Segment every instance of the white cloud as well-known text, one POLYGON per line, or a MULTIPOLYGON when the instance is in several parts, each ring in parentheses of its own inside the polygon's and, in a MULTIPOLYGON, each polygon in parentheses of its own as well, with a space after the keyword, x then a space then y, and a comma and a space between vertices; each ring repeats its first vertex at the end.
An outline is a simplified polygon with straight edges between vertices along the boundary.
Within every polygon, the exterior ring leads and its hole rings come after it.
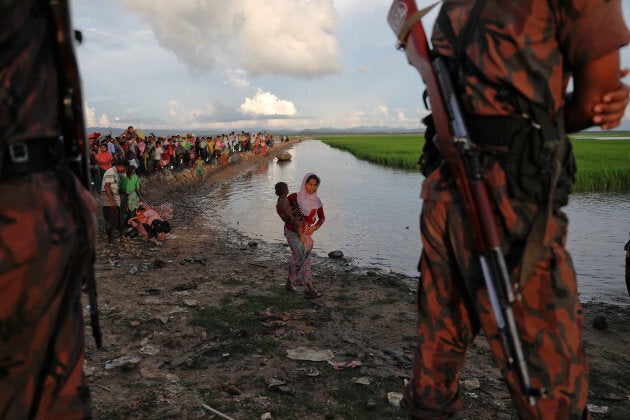
POLYGON ((111 124, 107 114, 102 114, 99 119, 98 122, 98 126, 101 127, 107 127, 111 124))
POLYGON ((247 106, 242 105, 241 110, 226 105, 218 100, 206 105, 202 108, 190 107, 177 100, 169 100, 168 111, 171 124, 175 126, 198 128, 208 128, 233 125, 248 122, 264 123, 265 120, 270 119, 286 118, 291 112, 295 113, 295 108, 291 102, 279 100, 275 95, 259 91, 260 95, 246 99, 247 106), (250 109, 250 112, 245 112, 244 109, 250 109))
POLYGON ((194 72, 205 73, 213 69, 217 61, 236 62, 253 74, 278 74, 302 77, 311 77, 340 72, 336 31, 338 16, 331 0, 232 0, 226 1, 172 0, 117 0, 128 9, 140 15, 151 27, 160 45, 173 53, 194 72))
POLYGON ((289 101, 280 99, 276 96, 268 92, 264 92, 259 88, 253 98, 246 98, 244 103, 240 105, 240 109, 243 113, 248 114, 271 116, 273 115, 288 116, 292 116, 297 114, 297 111, 293 103, 289 101))
POLYGON ((384 118, 390 118, 389 112, 387 107, 380 105, 382 106, 377 106, 373 112, 373 114, 381 116, 384 118))
POLYGON ((335 7, 339 10, 340 13, 353 13, 355 14, 361 11, 369 8, 382 10, 389 10, 392 4, 392 0, 370 0, 369 2, 364 0, 334 0, 335 7))
POLYGON ((232 86, 237 87, 248 87, 250 84, 249 80, 247 80, 246 73, 243 69, 229 69, 224 71, 224 73, 227 78, 226 83, 232 86))
POLYGON ((95 116, 96 112, 95 108, 91 108, 89 107, 87 102, 85 101, 84 100, 83 109, 84 118, 86 126, 95 126, 96 119, 95 116))
POLYGON ((172 123, 176 126, 194 126, 198 119, 203 115, 203 111, 193 108, 188 108, 184 105, 175 100, 170 100, 168 106, 169 112, 168 112, 172 123))
MULTIPOLYGON (((400 109, 396 110, 396 121, 397 121, 401 123, 408 123, 412 121, 406 115, 404 111, 400 109)), ((413 120, 414 121, 416 121, 415 117, 413 120)))
POLYGON ((74 9, 77 13, 74 20, 85 33, 85 42, 77 49, 85 88, 84 98, 90 105, 89 125, 123 127, 133 125, 139 128, 191 128, 208 129, 248 127, 283 127, 296 129, 327 127, 346 128, 381 125, 418 127, 420 118, 427 111, 419 110, 417 88, 422 82, 394 46, 394 37, 385 20, 391 0, 229 0, 81 0, 74 9), (319 77, 338 70, 342 59, 345 70, 334 77, 319 77), (187 73, 185 66, 196 70, 187 73))
POLYGON ((399 107, 391 112, 385 105, 379 105, 368 110, 358 109, 346 112, 338 112, 333 115, 324 116, 324 120, 319 122, 321 127, 323 125, 341 128, 351 128, 361 126, 384 126, 408 128, 417 128, 420 124, 420 119, 424 111, 418 108, 414 110, 405 110, 399 107), (413 115, 411 117, 407 116, 408 112, 413 115))
POLYGON ((109 119, 106 114, 101 114, 99 118, 97 115, 96 108, 89 106, 87 101, 84 101, 83 107, 84 119, 86 127, 109 127, 111 124, 109 119))

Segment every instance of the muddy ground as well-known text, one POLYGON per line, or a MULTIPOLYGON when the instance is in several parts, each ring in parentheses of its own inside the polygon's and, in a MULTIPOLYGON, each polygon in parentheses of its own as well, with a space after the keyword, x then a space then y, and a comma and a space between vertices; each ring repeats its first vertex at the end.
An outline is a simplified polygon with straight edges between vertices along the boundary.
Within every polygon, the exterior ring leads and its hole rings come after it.
MULTIPOLYGON (((207 167, 203 182, 197 182, 192 172, 174 176, 156 175, 142 184, 147 202, 157 205, 167 202, 174 204, 173 230, 161 245, 135 238, 127 245, 105 243, 101 231, 96 264, 101 327, 104 335, 104 349, 96 349, 88 326, 85 368, 91 388, 95 419, 183 419, 208 418, 259 419, 407 419, 404 412, 390 404, 388 394, 400 392, 409 370, 415 344, 414 279, 352 267, 347 262, 320 255, 313 259, 314 283, 325 295, 314 301, 283 289, 290 252, 286 246, 261 243, 242 236, 200 214, 213 211, 196 206, 196 198, 271 160, 293 143, 277 145, 266 157, 246 153, 239 155, 240 161, 223 168, 207 167)), ((585 305, 585 347, 591 367, 589 401, 593 410, 592 418, 630 419, 630 306, 621 307, 588 301, 585 305), (604 315, 609 322, 606 330, 597 330, 591 325, 595 315, 604 315)), ((506 419, 517 417, 484 338, 479 336, 470 351, 462 375, 464 408, 455 418, 506 419)))

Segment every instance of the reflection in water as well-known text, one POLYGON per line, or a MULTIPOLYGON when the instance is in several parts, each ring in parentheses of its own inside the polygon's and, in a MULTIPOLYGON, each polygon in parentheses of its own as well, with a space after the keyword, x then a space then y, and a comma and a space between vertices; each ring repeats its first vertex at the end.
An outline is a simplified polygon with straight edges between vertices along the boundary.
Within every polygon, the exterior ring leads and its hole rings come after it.
POLYGON ((580 288, 582 300, 594 299, 619 304, 630 304, 625 287, 625 254, 623 248, 627 240, 630 227, 625 223, 625 219, 630 212, 630 203, 627 193, 581 193, 572 195, 569 204, 565 210, 569 217, 569 230, 567 248, 572 254, 580 288))
MULTIPOLYGON (((416 268, 421 248, 418 221, 421 203, 419 197, 422 175, 389 169, 358 160, 350 154, 330 147, 318 141, 305 141, 288 150, 293 157, 291 161, 266 164, 215 190, 207 199, 214 202, 224 223, 252 237, 271 242, 284 243, 281 219, 276 215, 274 186, 276 182, 283 181, 289 185, 290 192, 298 191, 304 173, 313 172, 322 178, 318 193, 324 204, 326 222, 314 236, 316 254, 325 255, 332 250, 341 250, 358 266, 383 266, 410 276, 418 276, 416 268)), ((575 194, 566 208, 570 221, 567 249, 572 253, 579 280, 582 300, 594 299, 619 304, 629 304, 624 279, 625 254, 623 250, 629 227, 622 224, 630 206, 626 194, 575 194)))
POLYGON ((269 164, 268 163, 264 163, 254 169, 254 175, 261 176, 266 174, 268 170, 269 166, 269 164))

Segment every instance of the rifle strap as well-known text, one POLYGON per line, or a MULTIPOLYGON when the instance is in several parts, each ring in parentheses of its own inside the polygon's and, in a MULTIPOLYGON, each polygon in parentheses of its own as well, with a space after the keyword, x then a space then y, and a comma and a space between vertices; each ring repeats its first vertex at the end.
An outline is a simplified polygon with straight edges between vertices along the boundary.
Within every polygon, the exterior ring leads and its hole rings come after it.
POLYGON ((450 40, 455 50, 456 63, 464 63, 468 61, 465 58, 465 51, 472 38, 473 31, 478 27, 480 16, 485 6, 486 0, 477 0, 474 4, 469 16, 459 36, 456 35, 453 28, 448 14, 447 3, 444 3, 437 18, 437 22, 444 34, 446 38, 450 40))

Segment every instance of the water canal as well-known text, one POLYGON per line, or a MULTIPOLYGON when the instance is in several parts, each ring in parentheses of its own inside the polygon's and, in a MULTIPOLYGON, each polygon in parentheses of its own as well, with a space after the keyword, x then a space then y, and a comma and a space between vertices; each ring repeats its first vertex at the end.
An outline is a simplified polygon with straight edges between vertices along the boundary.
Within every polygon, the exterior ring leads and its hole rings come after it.
MULTIPOLYGON (((417 277, 416 267, 420 251, 418 219, 421 203, 419 194, 422 178, 420 174, 397 171, 359 160, 349 153, 335 149, 319 141, 309 140, 293 146, 289 151, 293 157, 290 162, 270 162, 213 191, 205 200, 211 200, 224 223, 252 238, 274 243, 283 243, 282 223, 275 211, 274 184, 279 181, 287 182, 292 193, 297 190, 305 173, 316 172, 322 180, 318 193, 323 202, 326 215, 326 224, 315 234, 315 252, 322 257, 332 250, 341 250, 356 265, 362 267, 386 267, 391 271, 417 277)), ((573 195, 566 210, 570 218, 568 248, 573 256, 583 301, 594 300, 623 305, 630 305, 624 279, 625 254, 623 247, 628 238, 629 224, 624 221, 630 211, 630 203, 627 193, 591 193, 573 195)))

